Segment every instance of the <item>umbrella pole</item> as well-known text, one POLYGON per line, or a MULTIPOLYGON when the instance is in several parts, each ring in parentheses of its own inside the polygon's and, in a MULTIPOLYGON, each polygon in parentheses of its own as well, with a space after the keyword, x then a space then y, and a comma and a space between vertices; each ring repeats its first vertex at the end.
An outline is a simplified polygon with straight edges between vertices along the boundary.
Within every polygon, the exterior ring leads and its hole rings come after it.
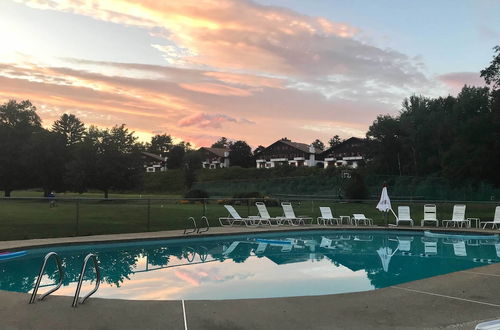
POLYGON ((388 212, 389 211, 385 212, 384 218, 385 222, 385 227, 388 227, 388 212))

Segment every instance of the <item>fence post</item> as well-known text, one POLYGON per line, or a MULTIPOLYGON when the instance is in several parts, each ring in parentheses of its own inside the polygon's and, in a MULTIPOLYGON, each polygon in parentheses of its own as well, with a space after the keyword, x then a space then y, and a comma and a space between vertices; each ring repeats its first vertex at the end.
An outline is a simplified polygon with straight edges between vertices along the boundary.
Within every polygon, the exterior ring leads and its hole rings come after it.
POLYGON ((76 236, 79 236, 79 207, 80 201, 77 197, 76 202, 76 229, 75 227, 76 231, 76 236))
POLYGON ((150 200, 148 197, 147 202, 147 230, 149 233, 150 229, 150 200))
POLYGON ((250 215, 250 198, 248 198, 247 201, 247 217, 251 216, 250 215))
POLYGON ((203 216, 206 216, 206 198, 204 198, 203 201, 203 216))

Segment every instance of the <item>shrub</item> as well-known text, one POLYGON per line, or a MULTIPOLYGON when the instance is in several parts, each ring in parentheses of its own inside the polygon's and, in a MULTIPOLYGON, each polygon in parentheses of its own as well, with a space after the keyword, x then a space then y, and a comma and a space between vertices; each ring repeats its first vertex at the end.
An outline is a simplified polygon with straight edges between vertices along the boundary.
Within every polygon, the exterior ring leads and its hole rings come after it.
POLYGON ((204 190, 198 189, 194 189, 187 192, 184 197, 189 199, 198 200, 209 198, 209 194, 204 190))

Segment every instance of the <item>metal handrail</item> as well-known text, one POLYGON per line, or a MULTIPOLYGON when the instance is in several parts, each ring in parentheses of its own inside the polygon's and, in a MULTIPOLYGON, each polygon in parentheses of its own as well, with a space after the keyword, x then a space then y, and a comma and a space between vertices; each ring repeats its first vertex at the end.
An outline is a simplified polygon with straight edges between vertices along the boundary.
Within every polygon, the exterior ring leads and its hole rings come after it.
POLYGON ((46 297, 60 288, 63 282, 64 276, 64 272, 61 261, 60 257, 54 252, 50 252, 46 254, 43 262, 35 285, 29 303, 30 304, 34 303, 36 299, 36 295, 41 282, 46 265, 48 261, 51 257, 55 257, 57 267, 59 272, 59 281, 56 287, 50 290, 41 296, 38 300, 42 300, 46 297))
POLYGON ((82 304, 93 294, 98 290, 100 282, 100 272, 96 256, 94 254, 90 253, 85 257, 78 283, 75 293, 72 305, 72 307, 77 307, 78 303, 82 304), (87 264, 90 258, 91 259, 93 260, 94 266, 96 274, 96 283, 94 289, 90 292, 79 302, 79 297, 84 276, 87 264))
POLYGON ((206 216, 202 216, 201 219, 202 222, 204 220, 206 224, 206 227, 198 227, 197 232, 197 233, 201 233, 209 231, 210 227, 210 225, 207 217, 206 216))
POLYGON ((183 233, 184 235, 194 233, 198 231, 198 228, 195 220, 194 217, 190 217, 186 220, 189 222, 189 220, 192 220, 194 227, 192 230, 188 231, 188 224, 187 222, 183 233))

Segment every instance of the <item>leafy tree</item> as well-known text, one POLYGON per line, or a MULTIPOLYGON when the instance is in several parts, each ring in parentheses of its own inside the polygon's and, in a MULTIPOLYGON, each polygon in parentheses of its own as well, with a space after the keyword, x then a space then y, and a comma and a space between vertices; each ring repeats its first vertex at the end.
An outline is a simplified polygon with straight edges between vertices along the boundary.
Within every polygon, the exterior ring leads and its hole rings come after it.
POLYGON ((72 145, 78 142, 82 141, 85 131, 84 125, 75 115, 71 114, 63 114, 58 120, 53 123, 52 127, 52 131, 61 135, 64 136, 66 145, 72 145))
POLYGON ((151 153, 157 154, 162 156, 166 156, 173 146, 173 142, 171 136, 169 135, 164 134, 162 135, 156 135, 152 137, 151 142, 147 148, 147 151, 151 153))
POLYGON ((253 151, 253 155, 255 156, 257 155, 266 149, 264 146, 260 145, 253 151))
POLYGON ((38 164, 32 167, 32 172, 36 178, 33 182, 37 182, 42 188, 44 192, 44 197, 47 197, 51 191, 60 191, 64 190, 64 179, 65 167, 67 159, 67 150, 65 137, 57 133, 44 130, 41 130, 32 134, 28 150, 29 159, 31 164, 38 164))
POLYGON ((312 142, 312 144, 315 148, 321 150, 322 152, 325 148, 325 146, 323 142, 318 139, 316 139, 316 140, 312 142))
POLYGON ((195 150, 190 150, 185 153, 184 158, 184 163, 191 169, 197 170, 202 168, 203 156, 199 151, 195 150))
POLYGON ((10 196, 12 190, 29 186, 32 180, 31 176, 33 165, 29 161, 27 150, 33 133, 42 130, 40 117, 36 114, 36 107, 31 104, 28 100, 19 102, 11 100, 0 106, 0 188, 3 189, 6 197, 10 196))
POLYGON ((369 197, 368 191, 363 177, 360 173, 356 172, 352 172, 351 177, 348 181, 344 189, 345 194, 346 198, 351 199, 365 199, 369 197))
POLYGON ((196 182, 197 176, 196 178, 196 173, 194 169, 190 167, 186 164, 184 168, 184 180, 185 185, 188 190, 192 188, 193 184, 196 182))
POLYGON ((493 49, 496 54, 493 58, 488 67, 480 71, 481 76, 485 79, 487 84, 492 86, 493 90, 499 89, 500 85, 500 45, 493 47, 493 49))
POLYGON ((83 142, 75 148, 74 160, 68 166, 69 177, 73 177, 77 179, 77 188, 81 191, 89 187, 94 187, 104 192, 104 197, 107 198, 111 189, 131 189, 137 187, 140 181, 143 171, 142 161, 134 132, 130 132, 123 124, 106 130, 99 130, 98 128, 91 126, 88 131, 83 142))
POLYGON ((240 166, 246 168, 255 166, 251 148, 245 141, 240 140, 233 143, 229 146, 229 158, 231 166, 240 166))
POLYGON ((170 169, 177 169, 182 167, 184 163, 185 148, 181 145, 176 145, 169 151, 167 161, 167 168, 170 169))
POLYGON ((28 100, 18 102, 14 100, 11 100, 0 106, 0 125, 16 129, 26 129, 30 132, 32 132, 34 128, 41 128, 41 121, 40 117, 36 114, 36 107, 28 100))
POLYGON ((91 127, 88 131, 82 142, 76 143, 70 150, 70 160, 67 162, 65 170, 65 186, 72 191, 80 193, 86 192, 92 186, 96 179, 97 167, 97 157, 99 145, 98 139, 96 135, 101 133, 95 127, 91 127))
POLYGON ((330 148, 335 146, 341 143, 342 141, 339 135, 335 135, 328 141, 330 148))
POLYGON ((401 174, 400 158, 401 148, 401 139, 400 141, 401 131, 399 125, 399 120, 388 115, 380 115, 369 128, 366 135, 368 140, 369 148, 368 158, 372 159, 371 166, 374 172, 381 174, 401 174))
POLYGON ((181 142, 177 144, 179 146, 183 148, 185 152, 192 150, 192 146, 190 142, 182 141, 181 142))
POLYGON ((214 148, 228 148, 230 146, 231 142, 225 137, 221 137, 214 143, 213 143, 211 147, 214 148))

